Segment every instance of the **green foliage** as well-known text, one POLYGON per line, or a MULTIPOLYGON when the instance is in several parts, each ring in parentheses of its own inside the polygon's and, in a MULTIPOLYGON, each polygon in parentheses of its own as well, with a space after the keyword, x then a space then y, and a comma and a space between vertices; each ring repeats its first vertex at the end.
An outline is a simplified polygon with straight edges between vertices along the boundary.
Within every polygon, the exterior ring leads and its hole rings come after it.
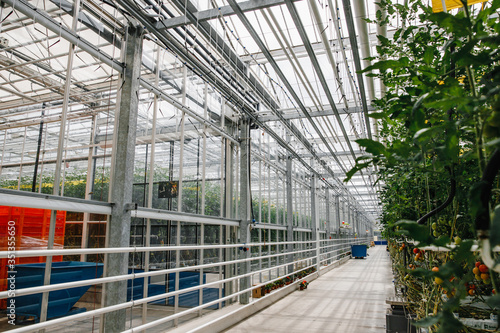
MULTIPOLYGON (((380 133, 378 140, 361 139, 356 141, 368 154, 357 158, 355 167, 347 173, 347 180, 360 170, 370 167, 378 168, 378 180, 384 185, 381 194, 383 235, 393 242, 416 240, 421 245, 447 246, 452 239, 475 239, 474 221, 477 215, 486 211, 482 202, 482 190, 492 185, 480 181, 484 168, 494 150, 500 147, 500 21, 496 13, 500 5, 500 0, 489 2, 485 9, 474 13, 467 7, 456 13, 434 13, 419 0, 411 0, 402 4, 394 4, 388 0, 381 0, 380 5, 386 8, 388 15, 383 21, 381 12, 376 14, 378 24, 388 25, 398 19, 400 23, 396 29, 392 40, 379 35, 378 56, 373 64, 364 70, 370 76, 379 78, 387 90, 385 96, 372 102, 377 111, 369 115, 379 123, 380 133), (452 182, 457 184, 452 203, 420 225, 414 222, 438 207, 450 196, 452 182)), ((460 331, 461 325, 451 313, 459 308, 459 300, 467 294, 462 284, 472 279, 470 266, 474 259, 471 241, 463 241, 446 256, 429 256, 432 261, 426 265, 419 263, 413 273, 412 288, 423 293, 431 278, 436 277, 445 278, 454 277, 453 283, 445 280, 441 288, 434 287, 428 296, 436 301, 433 317, 426 317, 430 311, 420 313, 420 326, 432 326, 440 332, 460 331), (445 303, 436 295, 444 290, 453 290, 453 296, 445 303), (433 265, 440 266, 439 273, 425 273, 433 265)), ((492 219, 491 240, 492 246, 500 244, 500 209, 496 208, 492 219)), ((489 206, 494 208, 500 201, 499 182, 495 180, 489 206)), ((430 310, 417 296, 412 301, 430 310)), ((406 267, 398 267, 400 277, 406 275, 406 267)), ((495 283, 496 275, 492 273, 492 282, 495 283)))

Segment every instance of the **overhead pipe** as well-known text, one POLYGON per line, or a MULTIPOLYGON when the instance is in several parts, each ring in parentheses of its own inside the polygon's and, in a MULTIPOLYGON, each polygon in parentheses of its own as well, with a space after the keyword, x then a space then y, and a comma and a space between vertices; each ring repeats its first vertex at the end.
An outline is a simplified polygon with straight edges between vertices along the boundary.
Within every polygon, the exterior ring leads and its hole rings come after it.
MULTIPOLYGON (((358 33, 360 44, 361 58, 363 65, 363 69, 371 65, 371 61, 367 58, 371 57, 371 54, 369 40, 369 35, 367 23, 365 20, 367 17, 365 5, 365 2, 361 1, 353 1, 354 15, 355 22, 358 28, 358 33)), ((366 77, 368 91, 370 100, 373 100, 375 97, 374 82, 372 77, 366 77)))
MULTIPOLYGON (((382 21, 386 18, 387 14, 387 12, 385 8, 381 7, 379 2, 375 2, 376 7, 375 8, 376 12, 380 11, 381 13, 381 19, 382 21)), ((385 37, 387 36, 387 29, 386 25, 383 25, 377 24, 377 35, 379 35, 385 37)), ((380 87, 381 95, 382 99, 384 97, 386 93, 386 89, 385 85, 381 79, 380 82, 380 87)))
POLYGON ((351 8, 351 0, 343 0, 344 13, 349 34, 349 38, 351 45, 351 49, 353 57, 353 61, 355 66, 355 71, 359 73, 356 74, 358 80, 358 84, 360 92, 362 105, 365 117, 365 122, 367 133, 368 138, 371 139, 372 138, 370 122, 368 116, 368 112, 365 89, 364 84, 364 80, 363 75, 359 72, 361 69, 360 59, 358 45, 357 43, 356 30, 354 26, 354 21, 351 8))

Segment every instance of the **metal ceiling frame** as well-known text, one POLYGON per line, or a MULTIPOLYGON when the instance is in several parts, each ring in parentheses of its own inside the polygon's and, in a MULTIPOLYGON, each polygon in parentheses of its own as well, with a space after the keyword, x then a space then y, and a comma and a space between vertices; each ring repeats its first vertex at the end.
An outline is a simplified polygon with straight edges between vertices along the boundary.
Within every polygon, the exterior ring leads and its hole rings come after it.
MULTIPOLYGON (((268 91, 254 79, 250 90, 246 90, 239 82, 251 82, 248 66, 228 45, 217 43, 216 47, 225 63, 217 65, 222 72, 210 68, 211 63, 205 64, 184 48, 168 29, 155 29, 160 25, 167 23, 175 18, 158 21, 144 13, 129 0, 116 0, 119 4, 133 15, 168 48, 186 60, 185 64, 192 68, 193 72, 218 89, 227 100, 239 107, 259 126, 263 129, 310 171, 318 175, 317 169, 323 168, 333 177, 334 183, 325 180, 325 184, 343 193, 346 188, 321 157, 329 155, 319 154, 301 132, 290 120, 298 117, 284 114, 268 91), (300 155, 282 138, 267 125, 268 121, 278 121, 286 127, 310 153, 311 157, 320 163, 314 166, 305 160, 304 155, 300 155), (271 109, 273 116, 264 116, 257 111, 255 102, 259 100, 271 109), (231 73, 225 70, 225 65, 229 65, 242 80, 230 76, 228 81, 223 77, 231 73), (245 98, 252 91, 257 97, 245 98)), ((122 72, 123 68, 121 63, 103 52, 76 33, 71 31, 25 0, 1 0, 50 30, 117 71, 122 72)), ((216 17, 210 17, 209 12, 217 11, 217 18, 223 11, 227 15, 236 15, 245 17, 244 12, 285 4, 294 8, 293 0, 284 1, 276 0, 269 1, 251 0, 238 4, 233 0, 229 0, 230 5, 198 12, 191 3, 187 1, 186 18, 194 19, 198 30, 211 44, 219 40, 225 43, 207 21, 216 17), (244 4, 244 9, 238 7, 244 4)), ((342 171, 347 172, 336 154, 345 155, 345 153, 334 151, 317 125, 313 118, 335 115, 340 125, 352 156, 356 158, 330 91, 326 88, 325 92, 329 100, 331 108, 324 111, 309 112, 282 73, 275 68, 276 72, 296 101, 305 116, 342 171)), ((236 142, 234 138, 216 125, 204 119, 168 94, 142 79, 141 86, 190 115, 232 141, 236 142)), ((326 81, 310 43, 307 39, 302 38, 306 49, 323 87, 327 87, 326 81)), ((264 48, 270 64, 277 66, 268 49, 264 48)), ((359 112, 359 108, 340 109, 347 114, 359 112)), ((181 0, 174 0, 174 4, 182 10, 184 5, 181 0)), ((296 28, 303 28, 301 22, 296 28)), ((367 112, 367 105, 364 105, 364 112, 367 112)), ((63 8, 64 12, 68 13, 68 8, 63 8)), ((60 1, 50 0, 55 3, 60 1)), ((196 49, 197 45, 191 45, 196 49)))
POLYGON ((342 164, 330 146, 301 101, 300 97, 298 96, 293 88, 276 62, 270 54, 266 46, 242 11, 237 2, 233 0, 227 0, 235 12, 258 46, 265 55, 267 59, 297 104, 327 148, 330 152, 332 156, 343 171, 346 172, 342 164))

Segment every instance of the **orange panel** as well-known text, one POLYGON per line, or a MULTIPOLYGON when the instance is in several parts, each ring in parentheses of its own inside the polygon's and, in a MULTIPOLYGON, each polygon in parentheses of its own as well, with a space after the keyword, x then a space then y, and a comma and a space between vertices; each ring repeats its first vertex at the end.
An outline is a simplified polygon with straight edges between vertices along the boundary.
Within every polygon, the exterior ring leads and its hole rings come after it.
MULTIPOLYGON (((16 250, 39 249, 44 249, 47 247, 51 210, 4 206, 0 206, 0 251, 7 251, 9 243, 8 239, 9 235, 9 221, 15 221, 15 235, 16 239, 15 246, 16 250)), ((64 238, 66 218, 66 211, 58 211, 56 217, 56 225, 54 246, 60 248, 64 246, 64 238)), ((8 258, 0 259, 0 291, 7 290, 7 269, 8 258)), ((17 264, 45 262, 45 257, 42 256, 38 257, 16 258, 15 263, 17 264)), ((6 300, 0 300, 0 309, 5 309, 6 300)), ((55 256, 52 261, 62 261, 62 256, 55 256)))

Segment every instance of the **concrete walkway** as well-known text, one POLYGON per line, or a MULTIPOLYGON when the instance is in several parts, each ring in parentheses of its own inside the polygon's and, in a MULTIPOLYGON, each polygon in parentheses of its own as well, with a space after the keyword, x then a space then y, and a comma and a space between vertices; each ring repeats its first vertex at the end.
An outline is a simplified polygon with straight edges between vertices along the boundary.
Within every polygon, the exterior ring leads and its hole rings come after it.
POLYGON ((368 250, 369 256, 364 259, 352 259, 345 264, 328 272, 312 282, 306 290, 295 292, 242 322, 225 331, 229 333, 264 332, 302 333, 323 332, 361 333, 376 332, 385 333, 386 298, 394 296, 390 258, 385 246, 377 246, 368 250))

